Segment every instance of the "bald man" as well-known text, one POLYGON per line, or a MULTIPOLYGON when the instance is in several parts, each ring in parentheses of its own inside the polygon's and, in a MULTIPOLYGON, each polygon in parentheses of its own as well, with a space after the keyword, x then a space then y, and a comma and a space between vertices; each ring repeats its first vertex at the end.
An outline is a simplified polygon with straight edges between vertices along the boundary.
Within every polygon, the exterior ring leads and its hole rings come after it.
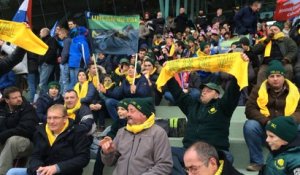
POLYGON ((53 71, 55 64, 59 64, 57 62, 58 55, 57 54, 58 45, 57 42, 54 38, 50 36, 50 30, 47 28, 42 28, 40 31, 40 37, 48 46, 49 47, 45 55, 43 56, 39 56, 40 68, 39 66, 40 76, 40 83, 39 81, 40 94, 46 93, 47 91, 47 86, 49 78, 53 71))

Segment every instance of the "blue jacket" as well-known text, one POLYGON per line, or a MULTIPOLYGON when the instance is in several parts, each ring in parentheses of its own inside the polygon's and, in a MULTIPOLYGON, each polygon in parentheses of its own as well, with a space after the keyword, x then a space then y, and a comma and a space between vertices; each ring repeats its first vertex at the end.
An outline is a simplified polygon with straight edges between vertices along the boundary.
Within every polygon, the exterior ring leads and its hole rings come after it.
POLYGON ((83 35, 79 35, 73 38, 70 46, 69 55, 69 67, 72 68, 78 68, 81 66, 81 62, 84 61, 85 68, 89 63, 90 57, 89 45, 88 47, 87 39, 83 35), (83 59, 85 60, 82 60, 83 59))
POLYGON ((53 105, 56 104, 64 104, 64 100, 62 96, 60 95, 55 99, 51 98, 48 93, 46 94, 44 94, 38 98, 35 107, 36 105, 36 112, 38 116, 39 120, 39 122, 41 122, 45 123, 46 121, 46 117, 48 108, 53 105))
POLYGON ((236 26, 236 32, 240 35, 251 34, 255 34, 257 30, 257 24, 258 18, 257 16, 258 14, 252 11, 253 10, 249 7, 245 7, 239 11, 234 17, 234 19, 236 26))
POLYGON ((106 97, 115 99, 120 100, 122 99, 122 91, 121 87, 115 85, 111 87, 112 88, 107 89, 105 94, 104 94, 106 97))
POLYGON ((126 78, 123 81, 121 87, 123 96, 121 97, 126 98, 134 98, 141 97, 139 98, 146 97, 151 97, 151 87, 149 85, 147 80, 144 75, 141 75, 141 77, 135 80, 136 90, 135 94, 131 94, 130 89, 130 85, 126 78))
POLYGON ((9 72, 1 76, 0 77, 0 90, 2 90, 6 88, 7 87, 14 86, 15 84, 15 73, 12 71, 9 72))

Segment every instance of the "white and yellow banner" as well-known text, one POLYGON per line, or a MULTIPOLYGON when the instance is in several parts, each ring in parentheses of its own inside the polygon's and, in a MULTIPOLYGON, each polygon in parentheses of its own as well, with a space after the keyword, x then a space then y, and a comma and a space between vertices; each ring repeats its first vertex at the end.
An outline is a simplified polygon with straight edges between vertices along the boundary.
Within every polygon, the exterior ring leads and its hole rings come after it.
POLYGON ((7 42, 10 42, 28 51, 35 53, 39 55, 45 55, 48 49, 48 46, 39 38, 31 31, 32 30, 25 25, 27 24, 16 22, 8 21, 4 20, 0 20, 0 39, 7 42))
POLYGON ((234 76, 237 80, 238 84, 241 90, 248 85, 248 62, 244 61, 240 52, 232 53, 221 54, 209 56, 201 56, 197 58, 193 58, 179 59, 166 62, 166 65, 162 69, 160 74, 156 82, 158 90, 161 91, 161 87, 163 87, 169 79, 171 79, 176 73, 184 71, 196 71, 200 70, 210 72, 223 72, 228 73, 234 76))

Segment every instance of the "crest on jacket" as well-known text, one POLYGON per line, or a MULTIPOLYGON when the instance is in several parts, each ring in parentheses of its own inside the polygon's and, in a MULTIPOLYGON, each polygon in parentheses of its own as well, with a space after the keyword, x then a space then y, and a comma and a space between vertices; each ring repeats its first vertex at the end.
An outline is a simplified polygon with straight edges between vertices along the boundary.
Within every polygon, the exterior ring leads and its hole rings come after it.
POLYGON ((280 158, 280 159, 275 160, 275 167, 280 170, 284 169, 285 165, 285 163, 284 159, 280 158))
POLYGON ((210 108, 208 112, 209 114, 213 114, 217 112, 217 110, 214 106, 210 108))

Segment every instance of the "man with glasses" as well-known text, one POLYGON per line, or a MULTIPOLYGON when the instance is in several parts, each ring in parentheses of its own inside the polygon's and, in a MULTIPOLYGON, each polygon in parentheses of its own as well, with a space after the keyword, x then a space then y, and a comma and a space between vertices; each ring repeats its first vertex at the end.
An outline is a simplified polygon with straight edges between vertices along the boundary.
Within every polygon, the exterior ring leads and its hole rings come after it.
POLYGON ((31 152, 32 147, 31 140, 35 131, 35 128, 38 124, 38 118, 36 114, 35 110, 32 105, 23 98, 19 89, 15 87, 9 87, 4 90, 3 94, 3 98, 0 103, 0 175, 4 175, 13 165, 13 161, 14 159, 28 156, 31 152))
POLYGON ((189 175, 241 175, 231 164, 226 158, 226 157, 223 152, 217 152, 215 148, 212 146, 204 142, 196 142, 185 152, 184 157, 185 169, 188 174, 189 175))
POLYGON ((253 53, 258 55, 262 54, 264 58, 263 61, 262 65, 260 66, 257 78, 257 84, 261 84, 267 77, 266 76, 266 71, 268 67, 268 64, 273 60, 277 60, 281 62, 284 66, 286 73, 286 77, 290 80, 292 80, 293 76, 293 67, 292 63, 294 63, 297 55, 298 47, 297 49, 297 44, 290 38, 285 36, 283 32, 282 33, 283 25, 283 24, 279 22, 276 22, 270 26, 270 32, 268 36, 269 37, 263 38, 261 39, 258 44, 256 44, 253 48, 253 53))
POLYGON ((74 121, 68 118, 67 112, 64 106, 59 104, 55 104, 48 109, 47 116, 47 123, 42 125, 38 126, 37 131, 35 134, 34 139, 35 146, 27 169, 25 168, 14 168, 8 171, 7 175, 51 175, 55 174, 74 175, 81 175, 84 167, 88 164, 90 159, 89 142, 89 138, 84 131, 78 128, 78 126, 74 125, 74 121))

